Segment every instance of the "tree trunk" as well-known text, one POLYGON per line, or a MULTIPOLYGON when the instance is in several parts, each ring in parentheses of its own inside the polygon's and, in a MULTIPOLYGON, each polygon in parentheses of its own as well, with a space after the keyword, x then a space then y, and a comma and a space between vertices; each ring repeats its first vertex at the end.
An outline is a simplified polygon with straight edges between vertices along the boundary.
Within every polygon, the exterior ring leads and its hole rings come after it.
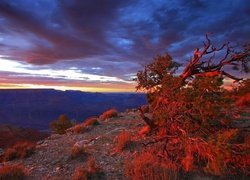
POLYGON ((140 116, 144 121, 150 128, 152 131, 155 127, 155 125, 153 121, 154 120, 152 120, 144 115, 143 111, 142 111, 141 107, 138 107, 138 109, 140 116))

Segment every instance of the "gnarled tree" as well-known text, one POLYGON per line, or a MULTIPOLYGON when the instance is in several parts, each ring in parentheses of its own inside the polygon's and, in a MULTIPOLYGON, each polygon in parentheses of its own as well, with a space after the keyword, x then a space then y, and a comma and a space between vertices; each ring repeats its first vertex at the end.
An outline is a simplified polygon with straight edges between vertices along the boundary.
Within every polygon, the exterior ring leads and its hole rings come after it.
POLYGON ((250 144, 246 145, 249 134, 243 132, 243 130, 234 128, 232 124, 233 118, 237 112, 233 102, 228 96, 227 90, 222 87, 224 77, 230 78, 236 81, 242 80, 227 71, 227 66, 231 66, 236 70, 248 73, 249 69, 248 64, 250 60, 249 57, 250 44, 246 45, 240 51, 239 46, 230 48, 229 43, 224 43, 221 47, 217 48, 212 45, 209 38, 209 34, 207 34, 203 50, 196 49, 193 56, 180 75, 176 74, 176 70, 182 65, 172 60, 172 57, 168 54, 155 58, 153 62, 146 65, 143 70, 137 73, 137 90, 147 90, 147 99, 150 105, 154 124, 153 128, 158 128, 158 138, 154 143, 159 145, 159 149, 158 155, 162 158, 161 162, 167 166, 174 163, 175 168, 187 171, 200 170, 204 172, 219 175, 221 174, 238 173, 239 169, 250 174, 250 162, 243 159, 250 159, 250 155, 246 148, 250 144), (225 51, 225 55, 218 59, 214 54, 225 51))

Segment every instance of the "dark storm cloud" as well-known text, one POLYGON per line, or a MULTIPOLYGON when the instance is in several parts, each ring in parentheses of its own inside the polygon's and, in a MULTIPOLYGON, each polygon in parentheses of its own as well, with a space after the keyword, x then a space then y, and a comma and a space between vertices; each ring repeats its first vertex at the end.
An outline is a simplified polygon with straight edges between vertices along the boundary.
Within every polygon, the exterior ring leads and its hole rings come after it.
POLYGON ((56 69, 68 69, 73 67, 83 73, 118 77, 124 79, 129 79, 129 75, 134 74, 139 70, 140 64, 144 64, 150 61, 158 54, 168 52, 177 60, 184 63, 192 54, 195 48, 201 46, 207 32, 211 32, 215 33, 211 37, 218 45, 228 41, 243 43, 250 40, 250 3, 246 0, 228 0, 218 1, 212 0, 208 1, 200 0, 181 0, 177 1, 153 0, 146 1, 142 0, 125 0, 81 0, 35 0, 0 0, 0 54, 3 59, 17 60, 24 61, 35 66, 26 67, 33 69, 45 68, 56 69))

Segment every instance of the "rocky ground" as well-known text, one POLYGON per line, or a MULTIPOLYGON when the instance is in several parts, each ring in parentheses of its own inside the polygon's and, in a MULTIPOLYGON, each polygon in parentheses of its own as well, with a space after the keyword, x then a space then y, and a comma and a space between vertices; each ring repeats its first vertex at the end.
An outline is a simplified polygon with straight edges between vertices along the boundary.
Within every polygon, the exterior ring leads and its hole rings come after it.
POLYGON ((141 148, 137 146, 144 146, 140 143, 147 139, 137 134, 144 125, 144 122, 142 121, 137 113, 131 112, 129 113, 123 113, 119 114, 119 117, 113 118, 109 118, 105 120, 99 119, 100 125, 93 126, 87 131, 82 134, 76 134, 69 129, 67 133, 63 135, 54 134, 42 141, 39 141, 36 147, 35 153, 31 157, 20 160, 13 161, 10 163, 22 163, 26 168, 27 176, 27 180, 63 180, 71 179, 79 166, 85 166, 87 160, 85 159, 71 157, 71 151, 74 146, 84 146, 88 155, 94 158, 97 164, 99 164, 107 179, 124 179, 124 162, 131 160, 134 154, 138 153, 137 150, 141 148), (117 152, 117 148, 118 134, 123 131, 131 132, 132 136, 132 142, 123 152, 117 152))
MULTIPOLYGON (((86 132, 79 134, 74 133, 73 128, 69 129, 65 135, 59 135, 55 134, 37 143, 35 153, 28 158, 20 160, 15 160, 7 163, 13 163, 22 164, 25 166, 26 178, 28 180, 69 180, 74 176, 78 167, 82 166, 86 166, 87 158, 75 157, 77 158, 72 158, 72 148, 83 146, 88 157, 92 157, 101 168, 105 175, 105 179, 116 180, 121 180, 126 179, 124 175, 124 167, 126 162, 132 160, 134 156, 140 153, 140 147, 145 146, 141 143, 151 140, 147 137, 138 134, 145 125, 137 112, 126 112, 124 113, 120 113, 118 117, 105 119, 97 119, 101 125, 91 126, 86 132), (117 151, 118 135, 124 131, 132 133, 132 143, 122 151, 117 151)), ((250 123, 248 114, 238 119, 238 125, 243 124, 246 130, 250 130, 249 123, 250 123)))

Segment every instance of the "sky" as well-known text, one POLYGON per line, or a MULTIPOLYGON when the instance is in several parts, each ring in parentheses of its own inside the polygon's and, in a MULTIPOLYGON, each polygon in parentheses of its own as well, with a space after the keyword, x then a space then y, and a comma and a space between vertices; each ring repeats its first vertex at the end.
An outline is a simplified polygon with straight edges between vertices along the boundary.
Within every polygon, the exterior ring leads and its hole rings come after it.
POLYGON ((99 92, 135 92, 136 83, 133 79, 138 71, 142 69, 142 65, 152 62, 154 57, 158 54, 170 53, 174 60, 185 65, 192 55, 196 47, 202 47, 207 32, 214 33, 209 36, 213 44, 220 46, 226 42, 243 44, 250 41, 250 0, 244 0, 116 0, 0 0, 0 88, 53 88, 63 90, 75 90, 99 92))

